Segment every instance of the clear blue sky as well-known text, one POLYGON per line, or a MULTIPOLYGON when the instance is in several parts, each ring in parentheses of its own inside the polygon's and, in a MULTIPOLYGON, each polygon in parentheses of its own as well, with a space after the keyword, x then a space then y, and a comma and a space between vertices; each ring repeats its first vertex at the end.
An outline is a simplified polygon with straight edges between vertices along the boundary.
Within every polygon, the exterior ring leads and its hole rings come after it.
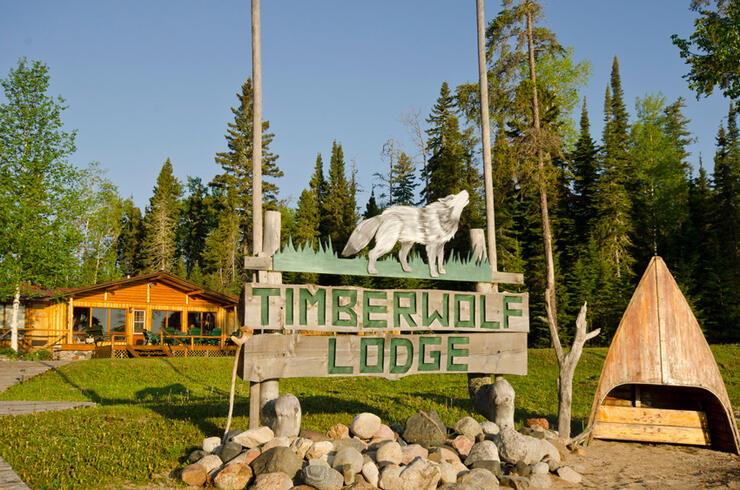
MULTIPOLYGON (((23 56, 49 64, 52 80, 51 93, 65 96, 70 107, 63 115, 66 129, 78 129, 77 150, 71 161, 81 166, 99 160, 123 196, 133 195, 136 204, 146 206, 162 162, 170 156, 178 177, 197 176, 208 182, 221 168, 214 163, 214 154, 225 149, 224 135, 240 86, 251 73, 250 1, 165 1, 147 2, 3 0, 0 21, 0 78, 23 56)), ((415 106, 428 114, 445 79, 452 86, 477 79, 475 0, 404 0, 348 1, 262 0, 263 112, 276 136, 272 147, 286 176, 279 181, 281 197, 295 201, 309 179, 318 151, 327 157, 333 140, 342 143, 347 161, 356 161, 362 193, 357 200, 364 206, 377 171, 385 170, 380 154, 383 143, 391 137, 403 142, 411 153, 414 147, 399 116, 415 106)), ((614 54, 619 57, 625 100, 633 117, 635 97, 661 91, 670 103, 681 95, 686 99, 690 128, 698 142, 691 147, 691 163, 697 168, 699 151, 703 154, 705 167, 711 170, 716 131, 729 106, 719 94, 698 102, 681 77, 687 70, 669 38, 674 32, 686 38, 693 30, 693 13, 688 10, 689 0, 605 1, 581 0, 545 0, 545 24, 555 32, 562 44, 574 47, 576 59, 590 59, 594 73, 582 95, 587 96, 593 137, 600 140, 603 100, 614 54)), ((485 1, 486 19, 492 19, 500 9, 499 1, 485 1)))

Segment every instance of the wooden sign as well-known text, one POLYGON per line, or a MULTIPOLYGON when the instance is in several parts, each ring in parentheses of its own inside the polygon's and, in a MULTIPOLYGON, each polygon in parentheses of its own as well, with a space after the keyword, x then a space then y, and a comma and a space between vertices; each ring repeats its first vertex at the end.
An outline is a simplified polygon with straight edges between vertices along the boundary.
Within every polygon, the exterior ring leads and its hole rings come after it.
POLYGON ((527 344, 525 332, 503 332, 495 334, 482 334, 478 333, 399 335, 392 334, 359 336, 355 335, 314 336, 266 334, 251 337, 244 345, 244 351, 239 360, 239 374, 242 379, 259 382, 269 379, 296 377, 355 376, 378 376, 394 380, 410 374, 429 374, 474 372, 525 375, 527 371, 527 344))
POLYGON ((255 283, 247 286, 245 297, 245 322, 253 328, 267 330, 304 330, 334 332, 373 332, 402 331, 407 332, 430 331, 467 332, 529 332, 528 293, 486 293, 436 290, 375 290, 350 287, 327 287, 311 285, 267 285, 255 283))

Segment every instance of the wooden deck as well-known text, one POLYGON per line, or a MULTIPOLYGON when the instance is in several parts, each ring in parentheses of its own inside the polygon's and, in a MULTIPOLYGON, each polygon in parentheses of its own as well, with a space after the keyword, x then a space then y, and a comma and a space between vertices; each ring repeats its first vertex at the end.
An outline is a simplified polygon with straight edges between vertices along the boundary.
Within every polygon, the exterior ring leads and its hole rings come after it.
POLYGON ((11 466, 0 456, 0 489, 5 490, 31 490, 18 476, 13 470, 11 466))

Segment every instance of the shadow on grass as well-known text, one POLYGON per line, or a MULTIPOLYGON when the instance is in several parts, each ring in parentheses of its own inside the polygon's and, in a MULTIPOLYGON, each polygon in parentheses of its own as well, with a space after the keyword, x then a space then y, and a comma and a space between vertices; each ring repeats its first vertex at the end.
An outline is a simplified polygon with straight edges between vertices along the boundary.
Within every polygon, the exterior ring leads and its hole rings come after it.
POLYGON ((365 412, 371 412, 375 413, 383 418, 384 417, 375 412, 381 411, 377 407, 366 404, 366 403, 328 396, 320 395, 300 396, 300 401, 303 414, 320 413, 348 413, 353 414, 365 412))

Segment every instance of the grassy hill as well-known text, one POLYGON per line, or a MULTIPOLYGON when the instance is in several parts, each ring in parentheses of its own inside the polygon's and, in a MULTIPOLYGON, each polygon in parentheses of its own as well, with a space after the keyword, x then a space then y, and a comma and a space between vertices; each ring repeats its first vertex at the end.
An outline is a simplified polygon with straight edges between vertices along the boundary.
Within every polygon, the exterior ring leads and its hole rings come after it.
MULTIPOLYGON (((0 419, 0 454, 32 488, 85 488, 148 482, 165 478, 205 436, 221 436, 226 421, 232 359, 174 358, 168 359, 93 360, 73 363, 15 386, 0 395, 0 400, 95 401, 99 407, 0 419)), ((404 423, 406 418, 421 409, 435 409, 449 426, 471 411, 465 375, 415 375, 394 382, 376 378, 300 378, 281 381, 281 393, 294 393, 302 401, 303 427, 324 432, 337 421, 348 425, 357 413, 367 411, 377 414, 387 423, 404 423)), ((516 421, 532 416, 545 417, 554 422, 557 410, 556 376, 557 368, 554 353, 549 349, 529 350, 529 375, 507 377, 516 390, 516 421)), ((573 432, 580 432, 585 426, 607 348, 585 349, 574 378, 573 432)), ((712 346, 734 407, 740 406, 740 345, 712 346)), ((233 427, 246 429, 248 425, 248 384, 238 381, 233 427)))

